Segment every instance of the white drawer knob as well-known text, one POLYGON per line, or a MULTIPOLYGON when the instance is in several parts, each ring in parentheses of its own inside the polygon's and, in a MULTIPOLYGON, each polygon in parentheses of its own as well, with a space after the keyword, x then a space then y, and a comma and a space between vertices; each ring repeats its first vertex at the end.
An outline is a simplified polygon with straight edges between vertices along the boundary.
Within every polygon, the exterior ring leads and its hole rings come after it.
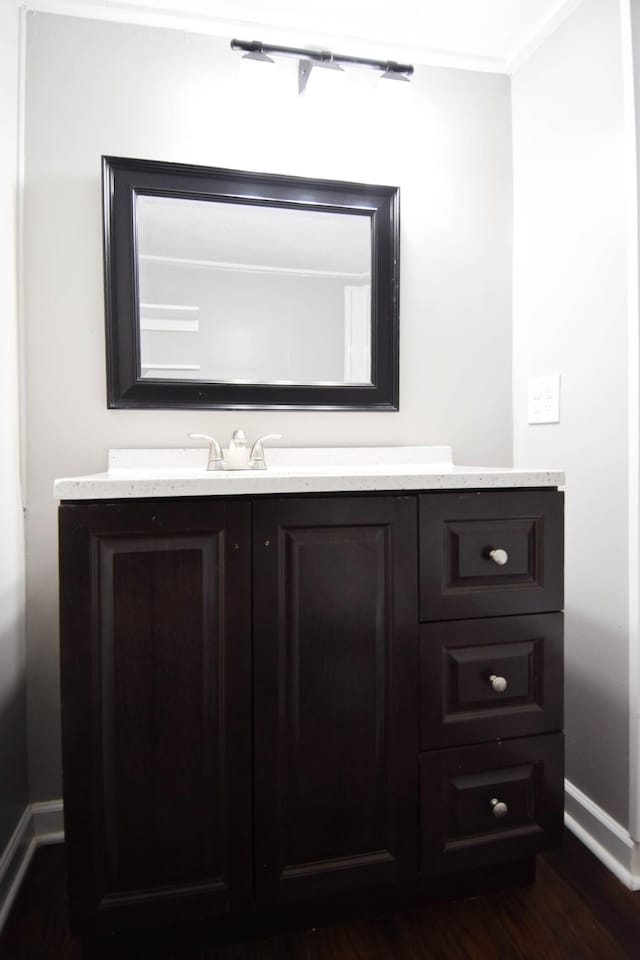
POLYGON ((496 564, 501 566, 506 564, 508 561, 508 554, 506 550, 500 548, 489 550, 489 556, 496 564))
POLYGON ((505 817, 508 813, 508 808, 507 804, 503 802, 498 800, 497 798, 494 798, 489 801, 493 810, 493 814, 497 819, 501 819, 505 817))
POLYGON ((498 693, 501 693, 505 691, 507 687, 507 678, 493 674, 489 676, 489 681, 491 685, 493 690, 498 693))

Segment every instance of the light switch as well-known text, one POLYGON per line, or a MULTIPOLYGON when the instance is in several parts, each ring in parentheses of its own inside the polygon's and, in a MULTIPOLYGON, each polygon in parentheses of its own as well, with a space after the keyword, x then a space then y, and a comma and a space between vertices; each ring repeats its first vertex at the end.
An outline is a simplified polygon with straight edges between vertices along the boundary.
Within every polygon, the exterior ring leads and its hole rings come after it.
POLYGON ((558 423, 560 419, 560 375, 551 375, 529 379, 528 386, 528 423, 532 424, 549 423, 558 423))

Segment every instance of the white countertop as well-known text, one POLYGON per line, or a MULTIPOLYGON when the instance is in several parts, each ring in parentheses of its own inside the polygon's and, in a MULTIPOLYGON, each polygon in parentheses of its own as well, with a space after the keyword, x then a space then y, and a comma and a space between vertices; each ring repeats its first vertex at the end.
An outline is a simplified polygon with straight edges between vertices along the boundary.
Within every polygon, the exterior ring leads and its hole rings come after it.
POLYGON ((265 448, 266 471, 242 470, 206 471, 207 451, 204 446, 199 448, 109 451, 108 470, 103 473, 55 480, 54 495, 58 500, 98 500, 103 499, 342 492, 484 489, 515 487, 553 487, 565 485, 564 473, 558 470, 522 469, 453 465, 451 448, 444 446, 411 446, 413 447, 265 448))

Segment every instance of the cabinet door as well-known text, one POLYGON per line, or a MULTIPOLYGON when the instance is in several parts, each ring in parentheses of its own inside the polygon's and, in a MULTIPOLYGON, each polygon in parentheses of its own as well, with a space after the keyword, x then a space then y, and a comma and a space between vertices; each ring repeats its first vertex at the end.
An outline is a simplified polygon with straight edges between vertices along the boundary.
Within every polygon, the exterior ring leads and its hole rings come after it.
POLYGON ((61 650, 65 818, 72 920, 77 930, 98 930, 219 915, 251 897, 250 566, 250 505, 224 501, 140 502, 62 506, 60 516, 61 598, 61 650))
POLYGON ((364 887, 411 884, 417 874, 417 704, 418 698, 416 516, 415 498, 389 497, 377 498, 286 499, 254 503, 254 692, 256 893, 261 906, 332 895, 364 887))

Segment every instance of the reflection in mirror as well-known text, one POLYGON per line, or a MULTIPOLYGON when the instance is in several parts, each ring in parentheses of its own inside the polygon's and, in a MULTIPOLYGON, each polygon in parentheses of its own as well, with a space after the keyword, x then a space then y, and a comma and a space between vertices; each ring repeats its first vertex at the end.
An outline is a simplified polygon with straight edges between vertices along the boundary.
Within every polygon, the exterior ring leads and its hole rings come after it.
POLYGON ((371 286, 372 232, 369 212, 337 212, 264 203, 216 201, 140 194, 136 197, 138 294, 140 335, 140 376, 145 379, 168 379, 238 383, 329 385, 334 384, 371 384, 371 286))

